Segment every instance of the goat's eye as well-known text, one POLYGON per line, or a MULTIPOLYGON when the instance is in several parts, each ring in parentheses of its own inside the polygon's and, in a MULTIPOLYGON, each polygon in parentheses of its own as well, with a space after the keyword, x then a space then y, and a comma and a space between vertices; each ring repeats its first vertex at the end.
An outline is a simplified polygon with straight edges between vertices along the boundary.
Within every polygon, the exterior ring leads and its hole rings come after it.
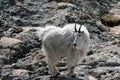
POLYGON ((81 37, 81 34, 79 32, 79 37, 81 37))

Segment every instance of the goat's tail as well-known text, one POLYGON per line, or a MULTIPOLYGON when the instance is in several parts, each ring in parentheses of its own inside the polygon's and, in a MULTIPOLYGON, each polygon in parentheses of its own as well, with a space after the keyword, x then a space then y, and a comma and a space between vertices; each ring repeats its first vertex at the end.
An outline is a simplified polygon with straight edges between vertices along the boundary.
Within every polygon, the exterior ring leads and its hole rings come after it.
POLYGON ((44 38, 45 34, 49 32, 51 30, 56 28, 57 27, 50 25, 52 26, 48 26, 44 28, 37 29, 37 32, 36 33, 40 41, 41 40, 44 38))
POLYGON ((42 27, 41 29, 37 29, 36 35, 38 36, 39 40, 42 40, 45 33, 44 29, 42 27))

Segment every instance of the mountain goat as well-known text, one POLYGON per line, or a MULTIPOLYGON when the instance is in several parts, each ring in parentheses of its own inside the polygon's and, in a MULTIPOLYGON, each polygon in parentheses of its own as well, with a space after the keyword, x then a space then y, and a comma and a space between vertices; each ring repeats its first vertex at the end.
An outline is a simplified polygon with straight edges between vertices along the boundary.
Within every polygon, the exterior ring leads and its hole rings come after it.
POLYGON ((90 42, 89 32, 88 31, 85 26, 74 23, 73 23, 65 25, 63 28, 61 28, 53 26, 49 26, 45 28, 43 28, 39 31, 37 33, 40 40, 41 38, 42 42, 42 47, 46 54, 46 56, 48 60, 48 64, 49 70, 51 75, 57 75, 59 73, 55 66, 58 61, 61 57, 65 57, 68 64, 68 68, 69 72, 68 74, 73 74, 74 72, 74 68, 79 61, 83 59, 86 54, 87 53, 90 42))

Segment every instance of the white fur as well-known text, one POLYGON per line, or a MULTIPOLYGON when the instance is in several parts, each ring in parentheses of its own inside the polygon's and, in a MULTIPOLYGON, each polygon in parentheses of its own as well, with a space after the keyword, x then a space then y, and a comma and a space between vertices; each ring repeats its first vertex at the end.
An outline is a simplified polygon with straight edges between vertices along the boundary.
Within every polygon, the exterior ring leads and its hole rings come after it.
MULTIPOLYGON (((88 31, 85 26, 82 26, 81 28, 81 32, 82 30, 84 35, 82 35, 84 39, 82 39, 82 41, 79 46, 74 46, 73 43, 75 38, 75 34, 76 34, 74 29, 75 25, 75 23, 71 24, 68 24, 66 25, 62 28, 61 28, 54 26, 48 26, 45 28, 43 28, 37 32, 39 39, 42 40, 42 47, 46 54, 48 61, 48 65, 50 72, 50 74, 55 75, 58 73, 58 72, 55 66, 58 61, 61 57, 65 57, 68 63, 68 65, 69 73, 73 73, 74 72, 74 68, 78 62, 82 60, 86 54, 87 53, 90 42, 89 32, 88 31)), ((78 30, 80 26, 80 25, 78 23, 76 26, 78 30)))

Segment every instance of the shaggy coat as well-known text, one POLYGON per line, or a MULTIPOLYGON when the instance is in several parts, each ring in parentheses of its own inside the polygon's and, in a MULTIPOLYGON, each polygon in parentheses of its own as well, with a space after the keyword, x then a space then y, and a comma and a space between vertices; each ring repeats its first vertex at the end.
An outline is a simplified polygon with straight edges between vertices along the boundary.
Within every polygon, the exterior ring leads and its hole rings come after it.
MULTIPOLYGON (((42 48, 46 54, 48 60, 46 61, 48 61, 48 65, 50 73, 50 74, 55 75, 58 73, 58 72, 55 66, 60 58, 63 57, 65 57, 67 61, 68 65, 69 73, 73 73, 74 72, 74 68, 78 62, 82 60, 86 54, 87 53, 90 42, 89 32, 88 31, 85 26, 82 25, 80 30, 81 30, 82 33, 78 33, 78 32, 76 33, 74 27, 75 29, 75 25, 74 23, 72 24, 68 24, 66 25, 62 28, 61 28, 54 26, 48 26, 45 28, 43 28, 37 32, 38 34, 39 39, 42 40, 42 48), (76 46, 73 45, 74 42, 75 44, 75 40, 76 34, 82 34, 81 35, 80 44, 76 46)), ((80 25, 78 24, 76 24, 77 31, 79 29, 80 25)))

